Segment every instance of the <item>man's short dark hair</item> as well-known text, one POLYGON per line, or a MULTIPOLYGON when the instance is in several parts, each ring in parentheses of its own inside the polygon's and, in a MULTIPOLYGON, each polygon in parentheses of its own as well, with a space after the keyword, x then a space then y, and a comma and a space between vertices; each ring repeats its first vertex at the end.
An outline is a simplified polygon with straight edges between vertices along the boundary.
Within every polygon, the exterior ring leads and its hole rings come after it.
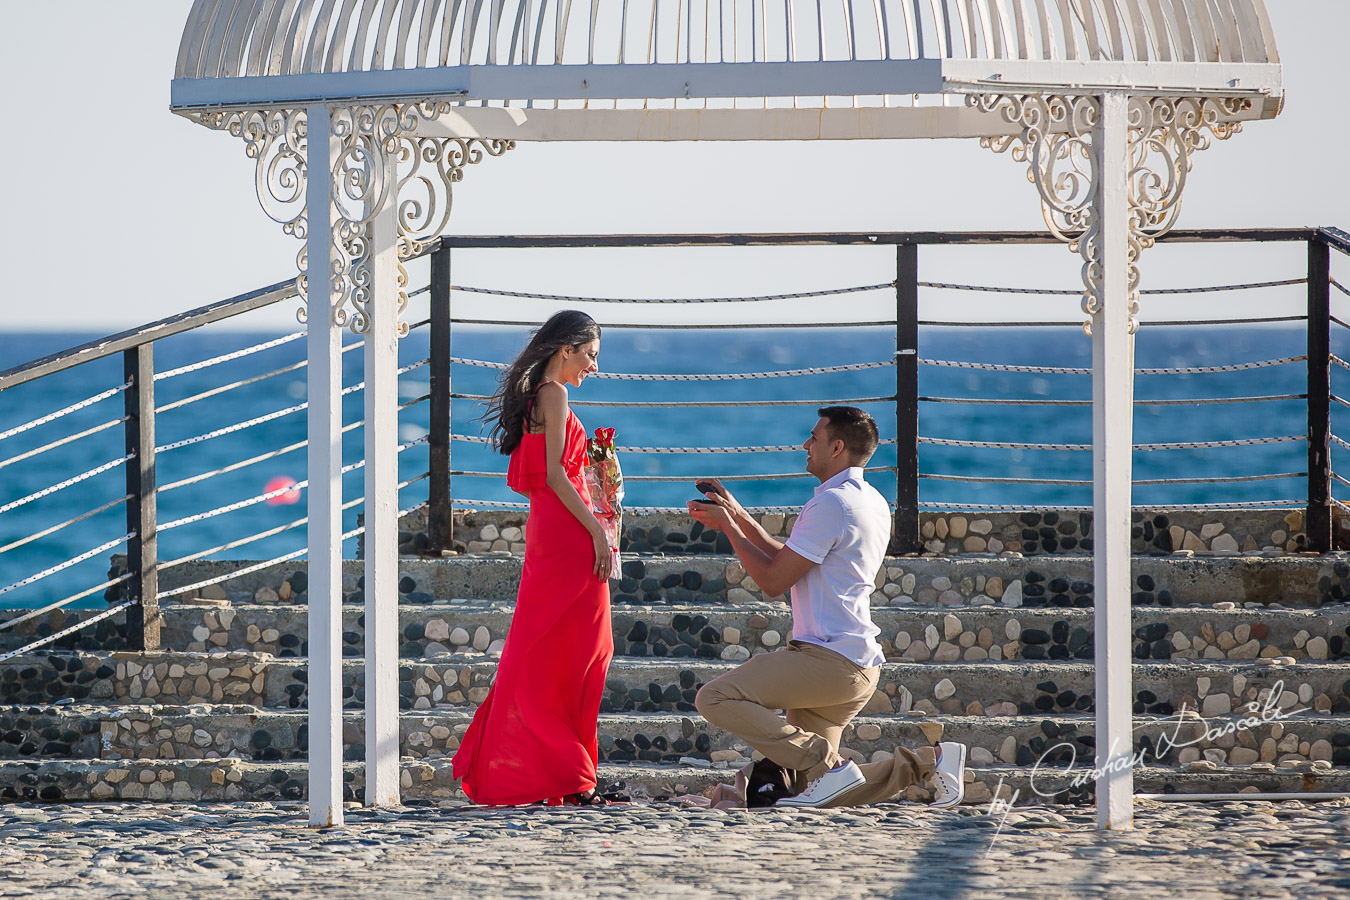
POLYGON ((879 441, 878 429, 874 420, 869 414, 859 408, 848 406, 828 406, 818 409, 818 415, 827 420, 830 439, 843 441, 845 449, 858 464, 865 465, 877 448, 879 441))

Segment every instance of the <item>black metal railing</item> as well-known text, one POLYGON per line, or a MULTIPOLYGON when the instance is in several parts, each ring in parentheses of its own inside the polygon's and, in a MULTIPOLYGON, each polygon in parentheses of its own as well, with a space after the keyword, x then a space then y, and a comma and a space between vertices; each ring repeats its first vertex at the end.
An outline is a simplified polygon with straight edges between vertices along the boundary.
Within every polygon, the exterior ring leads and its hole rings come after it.
MULTIPOLYGON (((1090 400, 945 396, 920 393, 920 373, 947 369, 1085 376, 1085 367, 1008 365, 975 359, 927 359, 920 353, 922 329, 965 326, 965 320, 920 319, 920 290, 951 290, 1074 295, 1073 289, 1021 288, 922 281, 922 248, 1053 244, 1045 233, 922 233, 874 234, 446 237, 428 244, 430 281, 410 295, 425 298, 428 314, 411 326, 415 333, 426 327, 427 357, 401 370, 427 368, 428 388, 400 406, 405 412, 426 403, 426 432, 401 447, 427 446, 427 469, 399 484, 404 492, 423 480, 412 502, 426 507, 429 554, 453 548, 454 507, 513 505, 472 500, 452 488, 455 478, 500 477, 501 472, 453 468, 453 445, 485 439, 452 429, 454 401, 481 403, 485 394, 454 389, 455 367, 499 368, 504 362, 454 356, 453 329, 490 324, 531 325, 521 319, 456 316, 452 296, 457 292, 528 298, 554 305, 622 300, 520 292, 511 285, 469 286, 452 284, 452 258, 484 249, 771 247, 894 247, 896 276, 892 282, 750 297, 628 298, 630 305, 658 302, 769 302, 789 296, 834 297, 883 290, 894 294, 895 318, 791 323, 807 328, 894 328, 895 354, 884 360, 772 371, 605 374, 648 382, 801 378, 844 372, 870 377, 894 368, 894 395, 886 382, 866 382, 880 389, 829 399, 707 397, 676 401, 641 399, 577 400, 578 405, 655 410, 653 416, 677 407, 783 407, 845 402, 893 406, 895 465, 874 468, 895 475, 895 553, 919 552, 920 510, 937 506, 976 508, 980 505, 921 501, 923 480, 976 484, 1084 484, 1069 478, 1012 477, 921 469, 922 448, 1007 449, 1030 452, 1081 452, 1087 445, 1027 440, 1022 434, 996 441, 922 434, 922 412, 951 404, 1086 406, 1090 400)), ((301 337, 295 333, 167 372, 155 372, 155 343, 295 298, 294 284, 287 281, 0 372, 0 392, 121 355, 120 384, 1 433, 0 440, 123 395, 121 415, 1 460, 0 469, 38 459, 52 448, 105 435, 99 449, 84 455, 99 464, 0 506, 0 515, 20 514, 26 506, 123 465, 125 492, 48 528, 35 528, 0 548, 0 554, 32 547, 56 532, 125 504, 125 535, 0 589, 0 594, 24 588, 125 542, 125 565, 102 582, 52 602, 28 599, 33 611, 0 623, 3 628, 104 591, 113 604, 96 619, 125 609, 128 644, 146 650, 159 646, 159 600, 220 583, 257 568, 305 555, 303 549, 167 591, 159 584, 161 572, 302 526, 304 518, 170 560, 160 561, 160 533, 264 502, 282 491, 248 497, 164 522, 158 521, 160 495, 299 450, 306 442, 277 438, 264 454, 242 449, 226 465, 161 484, 158 455, 286 420, 306 405, 296 404, 156 447, 156 415, 303 369, 302 359, 156 406, 156 380, 281 347, 301 337), (124 441, 111 448, 105 436, 121 424, 124 441)), ((1333 548, 1333 511, 1350 509, 1333 495, 1333 484, 1350 484, 1332 465, 1332 444, 1350 451, 1350 443, 1333 433, 1333 410, 1350 403, 1334 391, 1332 368, 1350 368, 1333 350, 1332 324, 1350 329, 1332 310, 1333 290, 1350 296, 1350 290, 1332 276, 1333 253, 1350 256, 1350 235, 1333 228, 1172 232, 1160 243, 1301 242, 1307 245, 1307 275, 1270 281, 1153 291, 1160 294, 1308 285, 1305 314, 1155 322, 1151 325, 1307 323, 1307 354, 1221 365, 1139 369, 1139 375, 1205 374, 1306 364, 1306 389, 1235 396, 1139 400, 1138 405, 1307 402, 1307 434, 1140 444, 1139 449, 1176 450, 1307 441, 1307 471, 1213 472, 1202 478, 1141 478, 1137 484, 1233 483, 1255 480, 1305 481, 1303 496, 1244 505, 1292 505, 1305 509, 1307 549, 1321 553, 1333 548)), ((629 447, 639 455, 786 452, 796 447, 770 444, 759 447, 629 447)), ((1081 321, 1019 321, 993 324, 1020 329, 1077 326, 1081 321)), ((729 328, 696 321, 666 327, 614 321, 607 328, 729 328)), ((633 484, 686 478, 633 471, 633 484)), ((755 471, 731 477, 800 478, 800 473, 755 471)), ((96 620, 90 617, 41 640, 49 643, 96 620)), ((788 327, 770 316, 740 327, 788 327)), ((358 383, 344 389, 344 396, 360 391, 358 383)))

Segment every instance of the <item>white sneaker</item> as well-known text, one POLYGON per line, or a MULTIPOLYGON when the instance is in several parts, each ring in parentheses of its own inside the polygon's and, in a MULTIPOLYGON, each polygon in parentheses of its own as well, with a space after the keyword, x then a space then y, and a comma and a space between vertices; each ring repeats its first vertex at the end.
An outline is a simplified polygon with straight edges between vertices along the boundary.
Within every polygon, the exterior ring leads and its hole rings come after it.
POLYGON ((779 799, 775 805, 779 807, 817 807, 822 806, 853 788, 865 783, 865 779, 857 765, 851 760, 844 764, 828 771, 819 778, 811 782, 804 791, 793 797, 779 799))
POLYGON ((964 778, 967 749, 964 744, 952 742, 942 742, 937 745, 941 752, 933 777, 935 798, 930 808, 943 809, 952 807, 960 803, 964 796, 964 778))

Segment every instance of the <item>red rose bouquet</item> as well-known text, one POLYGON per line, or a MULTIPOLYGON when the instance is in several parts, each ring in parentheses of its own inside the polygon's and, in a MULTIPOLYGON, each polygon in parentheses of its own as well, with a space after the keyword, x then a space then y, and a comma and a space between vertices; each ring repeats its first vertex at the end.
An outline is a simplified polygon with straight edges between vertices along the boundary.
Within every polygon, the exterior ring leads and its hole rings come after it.
POLYGON ((590 493, 592 509, 604 529, 611 552, 612 572, 616 575, 620 571, 619 544, 622 511, 621 504, 624 494, 623 480, 614 441, 615 428, 596 428, 593 438, 588 439, 587 448, 589 462, 585 469, 585 478, 590 493))

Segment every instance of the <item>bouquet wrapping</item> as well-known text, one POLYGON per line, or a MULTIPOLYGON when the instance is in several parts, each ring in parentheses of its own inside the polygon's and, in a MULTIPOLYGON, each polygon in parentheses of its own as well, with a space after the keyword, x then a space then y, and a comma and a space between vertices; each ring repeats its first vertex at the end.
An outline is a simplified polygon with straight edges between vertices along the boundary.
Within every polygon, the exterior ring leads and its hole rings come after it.
POLYGON ((587 441, 588 462, 584 474, 591 499, 592 510, 602 525, 610 548, 612 576, 616 577, 620 569, 619 549, 622 511, 621 503, 624 497, 623 478, 614 442, 615 428, 596 428, 594 437, 587 441))

